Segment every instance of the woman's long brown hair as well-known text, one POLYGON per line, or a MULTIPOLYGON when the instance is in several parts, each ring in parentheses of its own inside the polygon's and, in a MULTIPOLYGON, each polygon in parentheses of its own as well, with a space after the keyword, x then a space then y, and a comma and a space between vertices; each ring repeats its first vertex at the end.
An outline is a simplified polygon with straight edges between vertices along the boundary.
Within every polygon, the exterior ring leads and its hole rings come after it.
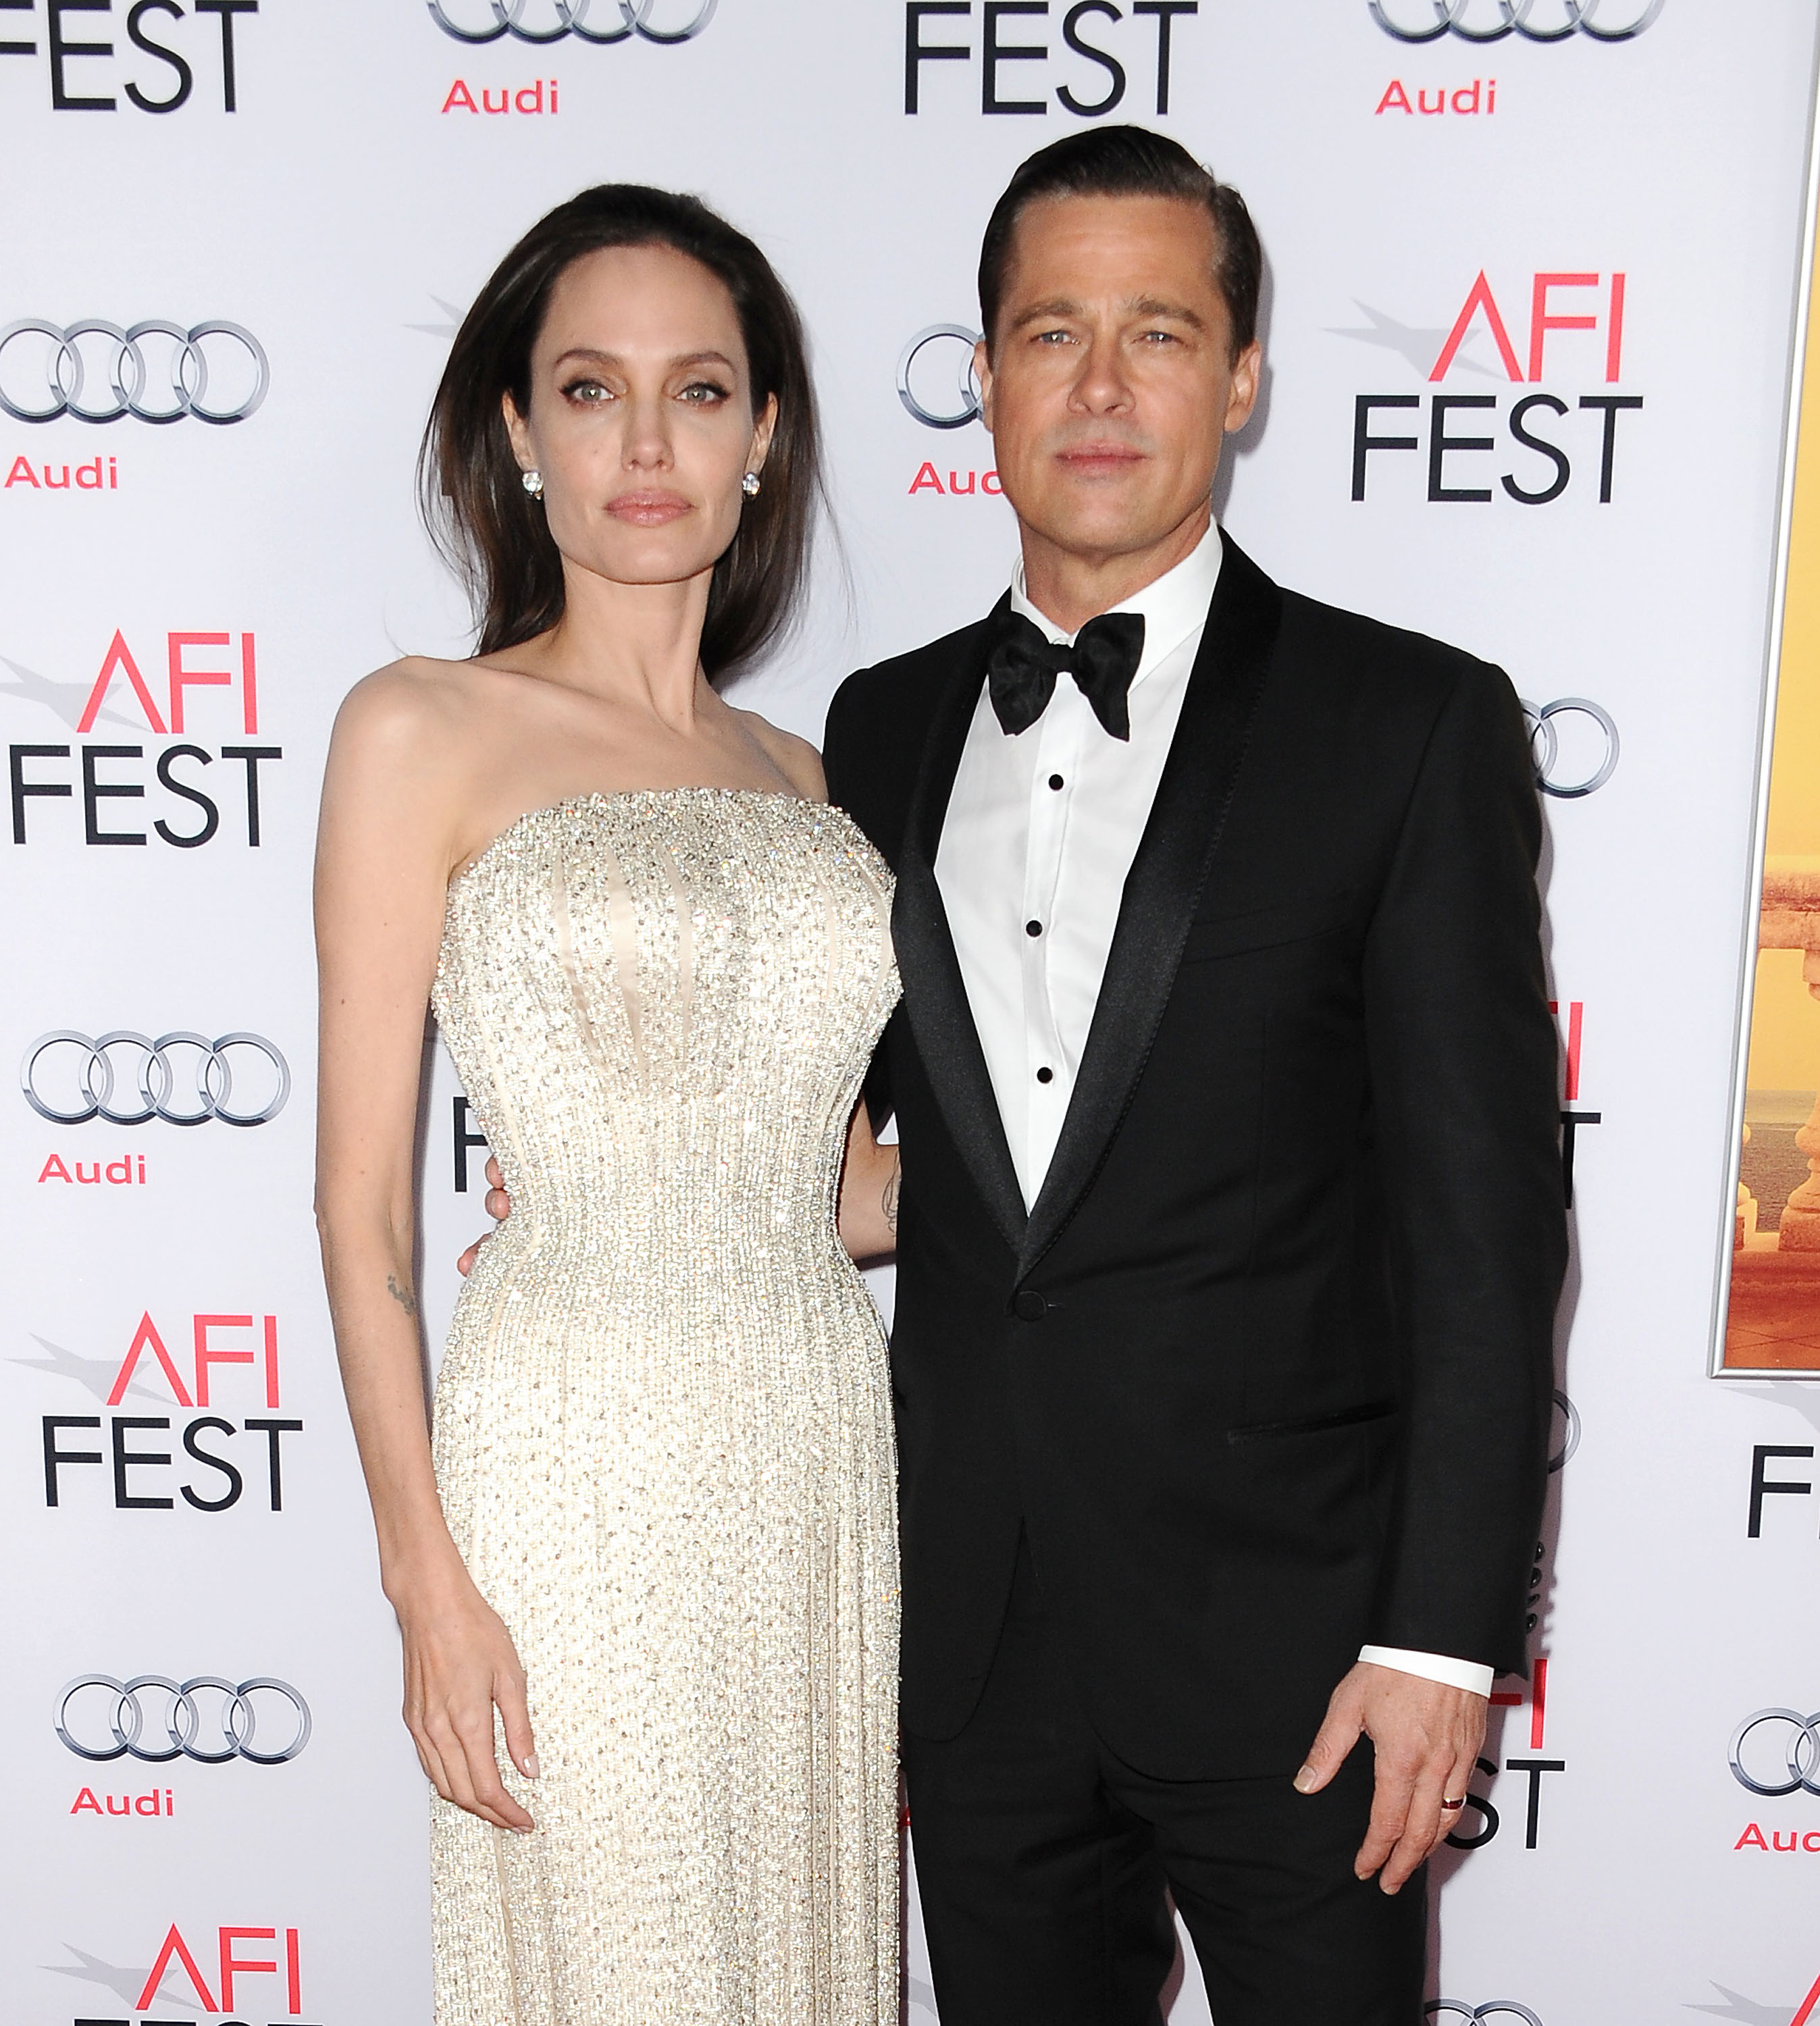
POLYGON ((566 606, 562 560, 539 503, 525 493, 502 414, 502 396, 509 392, 521 414, 530 413, 530 357, 556 280, 574 260, 603 247, 665 245, 700 263, 728 288, 746 348, 755 415, 775 394, 779 408, 758 498, 746 502, 735 538, 714 566, 700 653, 707 675, 718 678, 751 659, 787 625, 804 588, 821 488, 818 425, 801 319, 791 298, 757 245, 695 197, 637 185, 608 183, 584 190, 543 218, 512 249, 481 290, 455 337, 419 451, 418 483, 422 508, 433 540, 467 587, 476 615, 477 653, 492 654, 517 645, 555 624, 566 606))

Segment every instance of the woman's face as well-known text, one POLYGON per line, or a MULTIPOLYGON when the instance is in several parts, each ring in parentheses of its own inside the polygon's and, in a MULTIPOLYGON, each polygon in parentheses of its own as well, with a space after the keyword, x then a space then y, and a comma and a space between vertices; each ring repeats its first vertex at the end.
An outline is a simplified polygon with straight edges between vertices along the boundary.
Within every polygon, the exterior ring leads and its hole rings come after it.
POLYGON ((755 419, 746 355, 731 297, 724 284, 698 262, 666 245, 602 249, 574 261, 558 278, 532 356, 529 414, 521 416, 510 394, 503 406, 518 463, 543 475, 543 511, 559 551, 569 564, 621 584, 650 584, 686 581, 709 570, 734 539, 743 503, 742 476, 762 466, 776 416, 775 396, 755 419))

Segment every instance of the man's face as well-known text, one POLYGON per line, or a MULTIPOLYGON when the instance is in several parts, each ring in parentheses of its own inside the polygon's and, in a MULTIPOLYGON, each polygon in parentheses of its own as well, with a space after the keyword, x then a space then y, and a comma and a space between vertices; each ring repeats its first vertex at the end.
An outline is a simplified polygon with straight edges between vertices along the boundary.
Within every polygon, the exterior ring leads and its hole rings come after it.
POLYGON ((1155 547, 1207 505, 1225 433, 1243 426, 1256 400, 1261 352, 1256 343, 1232 359, 1229 317, 1216 281, 1217 230, 1204 207, 1183 199, 1147 197, 1068 196, 1039 198, 1024 211, 1015 230, 993 341, 977 354, 983 421, 993 436, 999 479, 1026 528, 1066 554, 1097 562, 1155 547))

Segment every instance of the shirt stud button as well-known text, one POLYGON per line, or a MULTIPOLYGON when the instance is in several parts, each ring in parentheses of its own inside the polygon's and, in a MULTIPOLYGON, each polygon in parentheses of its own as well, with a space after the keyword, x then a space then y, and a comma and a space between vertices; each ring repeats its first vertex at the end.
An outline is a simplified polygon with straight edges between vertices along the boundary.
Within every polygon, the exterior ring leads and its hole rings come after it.
POLYGON ((1041 1084, 1046 1085, 1052 1081, 1054 1074, 1052 1069, 1046 1066, 1038 1068, 1036 1073, 1037 1081, 1041 1084))
POLYGON ((1065 786, 1064 779, 1060 774, 1052 774, 1048 779, 1048 786, 1052 790, 1059 791, 1065 786))
POLYGON ((1040 921, 1033 919, 1026 923, 1026 932, 1027 936, 1033 938, 1040 937, 1043 931, 1043 926, 1040 921))

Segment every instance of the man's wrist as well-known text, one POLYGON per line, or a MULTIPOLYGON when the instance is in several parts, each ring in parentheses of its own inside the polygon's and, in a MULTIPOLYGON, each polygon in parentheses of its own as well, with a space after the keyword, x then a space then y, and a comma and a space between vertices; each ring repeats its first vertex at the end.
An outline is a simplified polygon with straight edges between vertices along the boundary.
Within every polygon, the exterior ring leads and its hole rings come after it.
POLYGON ((1433 1681, 1489 1699, 1495 1673, 1491 1667, 1444 1655, 1367 1645, 1360 1650, 1359 1660, 1433 1681))

